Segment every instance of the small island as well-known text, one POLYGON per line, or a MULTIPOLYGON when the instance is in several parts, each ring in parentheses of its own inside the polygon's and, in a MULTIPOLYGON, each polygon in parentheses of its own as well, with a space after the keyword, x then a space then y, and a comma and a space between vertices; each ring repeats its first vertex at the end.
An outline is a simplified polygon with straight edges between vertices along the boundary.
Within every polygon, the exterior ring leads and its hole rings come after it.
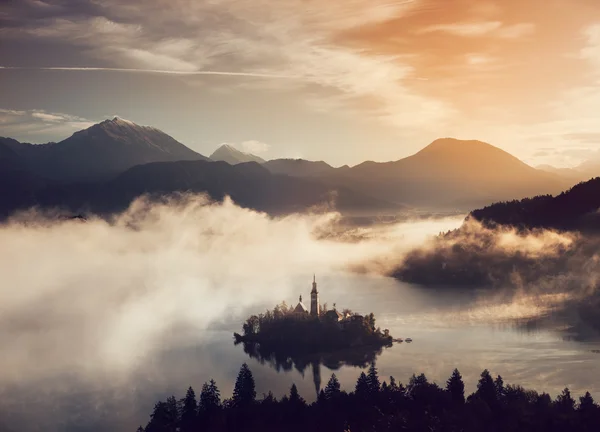
POLYGON ((334 309, 328 310, 326 305, 320 306, 316 280, 313 275, 311 295, 310 311, 304 306, 301 295, 298 304, 293 308, 289 308, 284 302, 263 314, 250 316, 243 325, 243 334, 234 333, 235 343, 259 344, 261 349, 275 352, 292 356, 331 352, 335 351, 368 347, 379 348, 392 345, 393 339, 388 330, 382 330, 375 325, 375 318, 373 313, 363 316, 346 309, 338 311, 334 305, 334 309))

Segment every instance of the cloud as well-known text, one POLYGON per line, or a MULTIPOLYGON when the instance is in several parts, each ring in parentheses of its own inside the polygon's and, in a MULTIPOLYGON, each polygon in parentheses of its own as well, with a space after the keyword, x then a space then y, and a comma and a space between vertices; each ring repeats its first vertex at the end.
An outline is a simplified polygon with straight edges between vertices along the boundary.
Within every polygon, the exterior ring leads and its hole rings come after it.
POLYGON ((258 154, 267 152, 271 146, 268 144, 260 141, 254 140, 243 141, 240 145, 242 150, 243 151, 249 153, 258 154))
POLYGON ((34 140, 41 136, 53 136, 62 139, 79 130, 92 126, 95 123, 82 117, 61 113, 53 113, 40 110, 32 110, 26 111, 20 110, 0 109, 0 122, 3 134, 23 141, 34 140))
POLYGON ((53 122, 65 121, 66 119, 64 116, 55 114, 51 114, 43 112, 34 112, 30 115, 33 117, 44 121, 53 122))
POLYGON ((535 31, 535 24, 531 23, 521 23, 502 27, 495 33, 499 38, 510 39, 517 39, 533 34, 535 31))
POLYGON ((502 26, 502 22, 496 21, 488 21, 490 22, 467 23, 441 24, 431 26, 420 29, 418 33, 422 34, 434 32, 444 32, 458 36, 471 37, 475 37, 489 34, 496 30, 500 29, 502 26))
POLYGON ((44 70, 84 72, 94 72, 99 71, 116 72, 131 73, 162 74, 180 76, 208 75, 240 77, 263 78, 272 78, 293 80, 301 77, 290 75, 282 75, 263 73, 241 72, 202 70, 180 70, 158 69, 138 69, 118 68, 96 67, 20 67, 0 66, 0 69, 15 70, 44 70))
MULTIPOLYGON (((358 109, 362 114, 398 127, 414 127, 429 121, 442 122, 453 115, 452 107, 431 97, 425 97, 412 90, 406 82, 414 79, 411 68, 396 56, 383 55, 338 43, 335 39, 340 32, 360 26, 381 23, 404 14, 418 2, 398 2, 353 0, 346 2, 335 1, 324 5, 298 0, 272 3, 231 0, 208 2, 179 1, 176 7, 165 9, 159 1, 155 0, 140 8, 123 2, 107 1, 99 8, 84 8, 76 18, 66 11, 62 17, 59 13, 39 19, 23 19, 34 12, 23 6, 18 12, 22 17, 11 31, 0 31, 0 35, 10 39, 40 37, 83 48, 86 55, 102 63, 101 70, 145 70, 152 72, 206 74, 270 78, 288 77, 308 88, 323 89, 312 95, 327 104, 329 98, 346 99, 347 112, 352 114, 358 109), (363 100, 377 101, 377 110, 364 105, 363 100), (258 11, 269 10, 268 15, 258 11)), ((278 89, 283 90, 290 86, 281 83, 278 89)))
POLYGON ((422 34, 437 32, 442 32, 463 37, 480 37, 484 36, 495 37, 503 39, 517 39, 532 34, 535 30, 535 25, 532 23, 522 23, 511 25, 505 25, 499 21, 487 21, 482 22, 443 24, 438 24, 419 29, 417 33, 422 34))

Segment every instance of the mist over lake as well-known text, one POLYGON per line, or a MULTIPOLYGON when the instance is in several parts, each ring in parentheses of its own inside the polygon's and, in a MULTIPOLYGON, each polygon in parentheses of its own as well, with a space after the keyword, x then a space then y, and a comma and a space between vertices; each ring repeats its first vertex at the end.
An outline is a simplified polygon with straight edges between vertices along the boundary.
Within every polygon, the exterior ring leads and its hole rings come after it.
MULTIPOLYGON (((455 367, 460 369, 471 391, 484 367, 510 381, 556 395, 567 385, 573 392, 600 391, 588 378, 598 373, 597 359, 600 342, 593 333, 579 334, 568 329, 574 320, 561 308, 564 297, 485 288, 428 287, 406 284, 381 273, 412 248, 428 244, 436 233, 459 226, 462 218, 430 219, 339 228, 334 215, 301 215, 277 219, 244 210, 232 204, 211 204, 203 198, 190 197, 161 205, 140 201, 116 220, 60 221, 40 215, 25 214, 0 230, 7 285, 3 285, 3 369, 8 372, 0 382, 4 424, 35 430, 43 418, 44 430, 129 430, 144 422, 155 401, 215 378, 225 398, 231 393, 239 365, 247 361, 256 378, 258 395, 271 391, 280 398, 293 382, 308 401, 316 399, 314 367, 277 371, 271 363, 248 357, 240 346, 233 346, 233 332, 239 332, 246 316, 264 311, 283 301, 295 306, 299 295, 308 296, 315 272, 322 303, 377 316, 377 325, 397 337, 414 339, 382 350, 375 360, 383 379, 392 376, 404 383, 414 373, 424 372, 430 380, 443 384, 455 367), (40 263, 42 256, 55 261, 30 272, 32 263, 40 263), (31 403, 36 405, 35 417, 30 412, 31 403)), ((351 390, 361 369, 347 364, 335 369, 319 364, 321 387, 334 371, 344 388, 351 390)))

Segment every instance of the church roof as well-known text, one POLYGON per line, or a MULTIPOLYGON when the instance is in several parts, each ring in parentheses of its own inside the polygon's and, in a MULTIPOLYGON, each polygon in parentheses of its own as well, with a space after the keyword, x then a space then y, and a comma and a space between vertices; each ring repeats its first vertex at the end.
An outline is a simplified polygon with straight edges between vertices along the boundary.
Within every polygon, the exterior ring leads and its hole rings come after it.
POLYGON ((299 302, 294 309, 294 312, 302 313, 304 312, 308 313, 308 309, 306 308, 302 302, 299 302))
POLYGON ((327 311, 325 315, 328 318, 339 321, 339 320, 343 319, 343 315, 341 313, 334 309, 327 311))

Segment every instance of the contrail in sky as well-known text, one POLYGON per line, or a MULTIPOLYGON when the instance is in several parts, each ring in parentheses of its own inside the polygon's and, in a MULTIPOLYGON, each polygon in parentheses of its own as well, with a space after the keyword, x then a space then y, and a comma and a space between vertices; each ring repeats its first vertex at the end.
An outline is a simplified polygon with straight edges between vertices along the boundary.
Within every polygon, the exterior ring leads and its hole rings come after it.
POLYGON ((108 71, 117 72, 140 73, 165 74, 172 75, 205 75, 228 76, 253 77, 262 78, 268 78, 289 79, 300 78, 299 76, 291 75, 275 74, 255 72, 242 72, 220 71, 201 70, 195 71, 158 70, 146 69, 109 68, 105 67, 20 67, 0 66, 0 69, 21 70, 48 70, 71 71, 108 71))
MULTIPOLYGON (((134 73, 160 74, 171 75, 191 76, 198 75, 228 76, 282 79, 305 79, 307 78, 299 75, 286 74, 276 74, 256 72, 213 71, 209 70, 186 71, 166 70, 142 69, 115 68, 101 67, 31 67, 9 66, 0 66, 0 69, 11 70, 33 70, 78 71, 88 72, 99 71, 134 73)), ((428 78, 421 77, 411 78, 417 80, 428 81, 428 78)))

